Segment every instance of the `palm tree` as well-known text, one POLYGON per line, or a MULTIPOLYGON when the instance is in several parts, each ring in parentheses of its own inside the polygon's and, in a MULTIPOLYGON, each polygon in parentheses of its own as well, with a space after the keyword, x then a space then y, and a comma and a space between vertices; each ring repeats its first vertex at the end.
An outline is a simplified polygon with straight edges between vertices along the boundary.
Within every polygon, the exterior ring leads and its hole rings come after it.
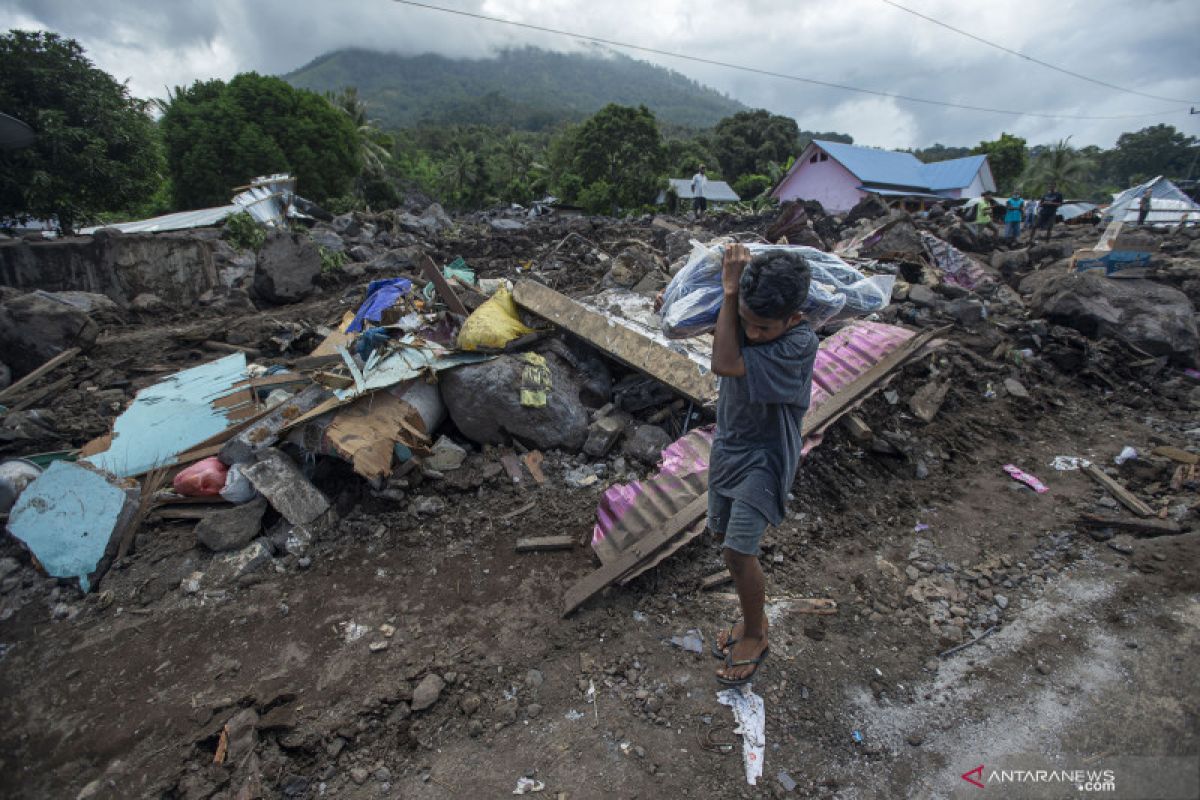
POLYGON ((508 171, 508 182, 511 184, 526 177, 533 164, 533 159, 531 151, 521 140, 517 134, 513 133, 508 135, 501 144, 501 153, 508 171))
POLYGON ((1039 194, 1051 185, 1056 185, 1064 194, 1077 193, 1092 173, 1094 165, 1069 144, 1070 136, 1051 145, 1040 152, 1023 175, 1021 181, 1029 194, 1039 194))
POLYGON ((456 195, 461 196, 475 183, 479 176, 478 162, 475 153, 471 152, 462 143, 456 143, 448 154, 443 166, 442 176, 448 189, 456 195))
POLYGON ((362 161, 364 174, 383 175, 390 157, 391 138, 377 127, 376 121, 368 118, 366 103, 360 98, 356 86, 346 86, 336 92, 325 92, 324 96, 330 104, 348 115, 356 128, 359 146, 359 154, 362 161))

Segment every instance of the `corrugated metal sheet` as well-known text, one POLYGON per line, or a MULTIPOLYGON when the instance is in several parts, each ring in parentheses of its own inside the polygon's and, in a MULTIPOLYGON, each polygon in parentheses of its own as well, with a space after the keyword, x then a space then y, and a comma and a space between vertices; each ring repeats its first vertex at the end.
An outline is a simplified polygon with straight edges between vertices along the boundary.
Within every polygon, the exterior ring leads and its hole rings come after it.
MULTIPOLYGON (((707 182, 705 190, 706 199, 716 202, 739 202, 740 198, 725 181, 711 180, 707 182)), ((691 179, 669 179, 670 186, 675 190, 678 197, 682 199, 692 199, 691 179)))
POLYGON ((933 191, 964 188, 971 184, 986 161, 986 155, 978 155, 921 165, 921 173, 928 188, 933 191))
POLYGON ((1158 176, 1151 180, 1126 190, 1115 196, 1112 204, 1104 213, 1102 217, 1104 221, 1119 219, 1127 223, 1136 223, 1139 215, 1141 195, 1148 190, 1151 197, 1151 209, 1146 222, 1150 225, 1173 225, 1183 221, 1193 224, 1200 223, 1200 206, 1168 179, 1162 176, 1158 176))
POLYGON ((929 164, 925 164, 909 153, 889 151, 815 139, 814 143, 824 150, 865 184, 880 184, 896 187, 907 187, 915 190, 932 192, 965 188, 971 184, 986 161, 986 156, 980 155, 929 164))
POLYGON ((126 233, 147 233, 215 226, 221 223, 230 215, 238 211, 240 206, 234 204, 226 206, 173 213, 144 220, 90 227, 79 230, 80 234, 91 234, 102 228, 114 228, 126 233))

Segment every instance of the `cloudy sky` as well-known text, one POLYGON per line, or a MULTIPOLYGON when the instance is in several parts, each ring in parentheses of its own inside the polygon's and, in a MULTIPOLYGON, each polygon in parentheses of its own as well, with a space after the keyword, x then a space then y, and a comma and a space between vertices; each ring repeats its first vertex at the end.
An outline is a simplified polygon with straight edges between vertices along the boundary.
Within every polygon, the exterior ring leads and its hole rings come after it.
MULTIPOLYGON (((1073 143, 1111 146, 1120 133, 1165 121, 1192 135, 1200 135, 1200 115, 1188 115, 1189 102, 1200 108, 1200 3, 1195 0, 1031 0, 982 4, 960 0, 895 0, 902 5, 988 40, 1087 77, 1165 99, 1128 94, 1055 71, 972 40, 878 0, 560 0, 429 0, 430 4, 769 71, 888 93, 1024 113, 1017 115, 962 110, 840 90, 659 55, 627 51, 630 55, 672 68, 750 105, 794 117, 803 129, 848 132, 860 143, 886 147, 924 147, 934 143, 972 145, 1008 130, 1038 144, 1073 135, 1073 143), (1137 117, 1117 119, 1071 119, 1030 116, 1030 112, 1077 117, 1137 117)), ((3 28, 49 29, 79 40, 96 64, 127 83, 137 97, 163 97, 167 87, 251 70, 275 74, 289 71, 334 48, 360 46, 409 54, 432 51, 450 56, 484 57, 495 49, 522 44, 567 51, 582 46, 578 40, 380 0, 0 0, 3 28)))

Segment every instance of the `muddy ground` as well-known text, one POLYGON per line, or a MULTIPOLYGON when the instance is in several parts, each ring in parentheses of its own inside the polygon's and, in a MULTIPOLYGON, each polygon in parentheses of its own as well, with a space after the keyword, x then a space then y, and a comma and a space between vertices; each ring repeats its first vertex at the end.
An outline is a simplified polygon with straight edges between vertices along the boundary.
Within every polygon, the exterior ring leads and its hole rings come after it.
MULTIPOLYGON (((1127 487, 1183 523, 1185 534, 1155 538, 1087 531, 1074 525, 1080 512, 1120 514, 1111 498, 1083 473, 1050 467, 1056 455, 1082 456, 1107 466, 1126 444, 1145 454, 1158 444, 1200 450, 1200 415, 1185 390, 1162 394, 1154 386, 1178 372, 1137 375, 1121 368, 1120 353, 1101 352, 1105 379, 993 350, 997 341, 1019 347, 1026 320, 1016 318, 985 334, 951 331, 943 348, 907 367, 858 411, 876 435, 864 445, 836 426, 802 464, 788 520, 764 540, 772 653, 752 686, 767 708, 765 775, 748 787, 729 709, 717 703, 709 643, 737 612, 727 586, 701 593, 698 581, 722 567, 716 544, 705 536, 627 586, 611 588, 567 619, 559 618, 563 591, 595 567, 589 551, 517 555, 516 537, 586 533, 604 485, 570 489, 561 476, 584 459, 547 453, 545 485, 515 486, 497 469, 499 451, 476 448, 463 469, 440 480, 412 477, 408 497, 441 497, 443 509, 418 516, 412 504, 375 493, 338 462, 322 462, 314 479, 335 501, 341 521, 301 565, 293 562, 228 588, 187 594, 180 582, 212 557, 196 544, 191 522, 150 522, 138 536, 136 553, 118 563, 88 597, 39 575, 11 538, 0 548, 19 563, 0 590, 0 794, 13 798, 509 797, 523 776, 545 784, 544 798, 802 797, 871 798, 976 796, 961 774, 1034 756, 1057 768, 1113 768, 1118 792, 1080 792, 1074 786, 990 787, 980 797, 1199 797, 1200 542, 1194 489, 1169 489, 1175 463, 1143 456, 1114 473, 1127 487), (932 380, 951 381, 946 402, 930 424, 914 418, 907 399, 932 380), (1041 478, 1050 491, 1038 494, 1001 471, 1010 462, 1041 478), (694 628, 702 632, 707 652, 695 655, 669 643, 694 628), (222 728, 237 715, 233 733, 224 765, 212 764, 222 728), (805 614, 802 598, 831 598, 836 615, 805 614), (1191 774, 1181 789, 1153 783, 1155 771, 1191 774), (1005 378, 1019 380, 1028 398, 1003 390, 1005 378), (990 631, 981 641, 944 657, 938 654, 990 631), (1179 758, 1151 764, 1133 757, 1179 758)), ((97 349, 75 365, 78 385, 48 407, 51 442, 78 444, 106 430, 123 402, 86 404, 96 390, 132 390, 169 370, 211 357, 195 346, 217 328, 256 344, 277 320, 331 324, 361 296, 336 281, 309 303, 231 319, 201 311, 107 326, 97 349)), ((641 468, 609 460, 610 477, 641 468)))

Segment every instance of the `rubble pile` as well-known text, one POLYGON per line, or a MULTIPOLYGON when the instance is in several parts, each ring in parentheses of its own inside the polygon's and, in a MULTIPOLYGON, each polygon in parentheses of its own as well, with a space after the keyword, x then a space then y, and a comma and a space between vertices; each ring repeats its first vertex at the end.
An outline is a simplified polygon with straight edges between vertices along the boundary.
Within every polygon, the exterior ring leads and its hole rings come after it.
MULTIPOLYGON (((711 337, 668 340, 651 304, 694 250, 719 239, 813 247, 835 255, 868 276, 893 276, 890 305, 867 314, 839 316, 825 326, 805 435, 810 451, 796 483, 793 519, 805 535, 767 544, 766 563, 792 562, 846 532, 922 511, 931 501, 889 486, 894 476, 917 485, 988 468, 971 454, 1006 435, 1021 439, 1022 420, 1068 408, 1081 396, 1118 414, 1142 412, 1171 448, 1140 443, 1138 457, 1099 472, 1095 512, 1077 521, 1099 543, 1123 531, 1174 533, 1196 528, 1200 429, 1184 429, 1200 408, 1196 304, 1200 299, 1200 228, 1142 232, 1116 243, 1147 255, 1132 266, 1092 265, 1097 229, 1067 225, 1045 242, 1011 245, 947 212, 909 216, 874 198, 839 219, 806 202, 750 217, 720 212, 700 221, 660 216, 622 220, 499 211, 453 218, 439 206, 342 215, 293 230, 271 230, 257 253, 201 230, 193 235, 217 279, 197 300, 160 280, 153 295, 0 287, 0 498, 8 532, 0 565, 0 618, 49 602, 55 619, 102 618, 124 608, 164 616, 215 603, 231 608, 264 586, 342 574, 350 541, 375 551, 422 551, 434 538, 449 552, 465 552, 529 522, 516 552, 593 549, 599 568, 580 568, 547 600, 568 614, 614 583, 647 595, 651 579, 691 591, 714 563, 685 546, 703 533, 706 451, 717 385, 707 366, 711 337)), ((510 688, 491 668, 487 653, 469 648, 431 661, 396 661, 395 681, 352 711, 343 705, 301 716, 294 688, 261 686, 240 699, 200 701, 188 767, 157 777, 157 789, 179 797, 252 796, 267 775, 285 796, 303 796, 321 785, 391 784, 392 770, 379 759, 384 740, 408 753, 431 742, 449 718, 472 738, 539 716, 540 671, 510 688)), ((1065 534, 1044 538, 1032 559, 949 560, 936 552, 918 525, 905 561, 877 560, 877 574, 854 583, 863 616, 925 631, 940 647, 955 647, 1002 623, 1019 592, 1041 592, 1066 562, 1065 534)), ((638 657, 580 661, 580 693, 600 682, 651 724, 669 724, 670 682, 642 671, 638 657)), ((382 622, 339 621, 337 641, 377 653, 400 650, 393 636, 406 618, 382 622)))

